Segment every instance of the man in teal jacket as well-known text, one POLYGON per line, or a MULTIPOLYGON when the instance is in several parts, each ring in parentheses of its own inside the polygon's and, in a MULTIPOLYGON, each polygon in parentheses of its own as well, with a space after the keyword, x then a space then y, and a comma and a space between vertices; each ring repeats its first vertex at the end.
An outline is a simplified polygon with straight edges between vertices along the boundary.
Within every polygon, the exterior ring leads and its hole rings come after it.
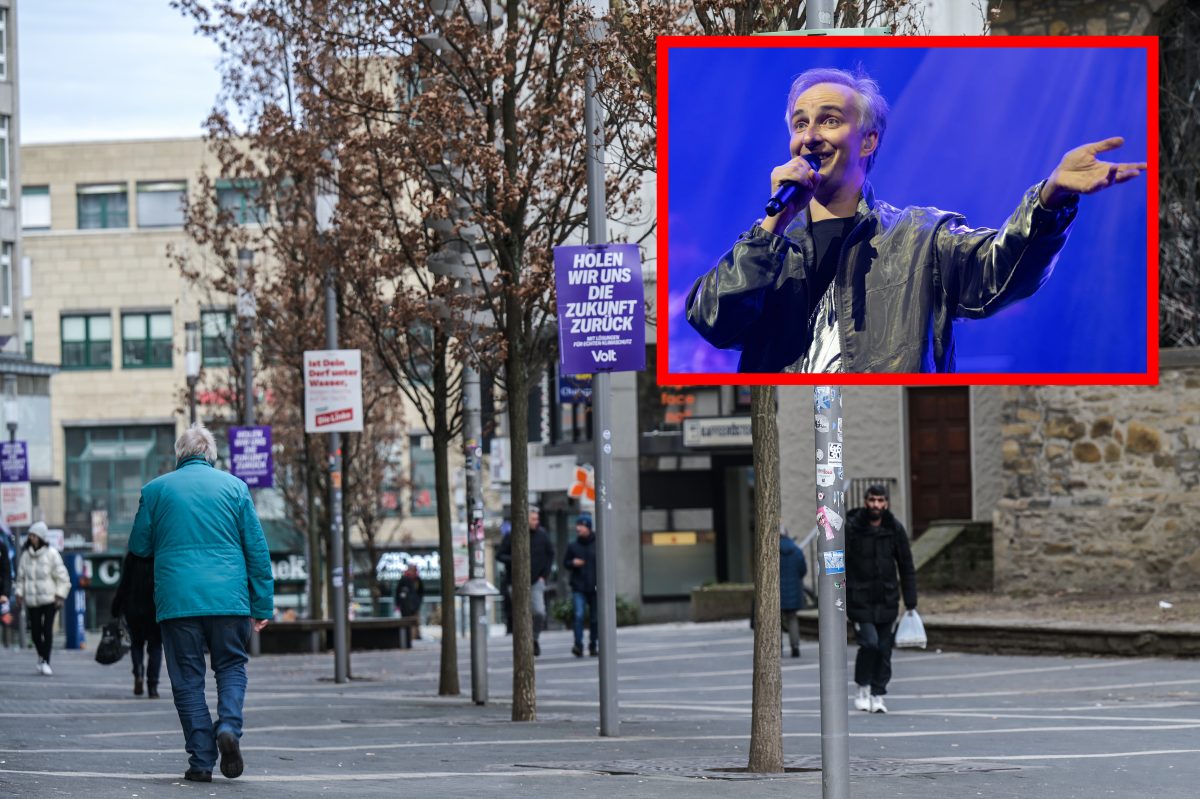
POLYGON ((260 632, 272 616, 274 588, 267 543, 246 483, 212 467, 218 454, 212 434, 199 422, 183 433, 176 442, 177 469, 144 485, 129 542, 129 551, 141 557, 154 557, 155 603, 175 705, 182 725, 190 764, 184 779, 209 783, 219 749, 222 775, 232 780, 244 771, 239 742, 242 732, 242 710, 247 682, 245 667, 251 627, 260 632), (218 720, 214 726, 204 697, 205 647, 209 650, 218 693, 218 720))

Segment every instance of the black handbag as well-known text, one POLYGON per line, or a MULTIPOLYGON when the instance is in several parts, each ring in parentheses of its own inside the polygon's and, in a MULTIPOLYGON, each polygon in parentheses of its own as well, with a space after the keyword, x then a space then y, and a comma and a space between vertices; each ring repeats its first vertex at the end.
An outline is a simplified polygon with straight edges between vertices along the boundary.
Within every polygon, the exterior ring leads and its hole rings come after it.
POLYGON ((119 661, 132 648, 128 632, 123 623, 120 619, 115 619, 104 626, 100 643, 96 651, 95 660, 102 665, 110 665, 119 661))

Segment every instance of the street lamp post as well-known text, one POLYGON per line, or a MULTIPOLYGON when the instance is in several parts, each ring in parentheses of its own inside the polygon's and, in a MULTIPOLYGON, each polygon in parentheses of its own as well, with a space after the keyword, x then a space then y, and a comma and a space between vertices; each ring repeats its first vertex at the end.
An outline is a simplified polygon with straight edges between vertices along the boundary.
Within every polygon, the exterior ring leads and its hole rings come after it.
MULTIPOLYGON (((342 451, 340 432, 331 432, 329 442, 330 510, 330 552, 331 595, 334 623, 335 683, 347 682, 349 672, 346 611, 347 607, 344 568, 342 495, 342 451)), ((315 194, 315 214, 318 235, 323 241, 333 229, 333 218, 338 202, 337 173, 338 165, 336 153, 326 150, 321 156, 329 163, 331 175, 317 179, 315 194)), ((335 265, 331 261, 326 270, 325 283, 326 349, 338 350, 338 325, 335 265)))
POLYGON ((189 424, 195 424, 197 420, 196 393, 196 387, 200 373, 201 367, 200 336, 199 325, 198 321, 190 321, 185 323, 185 367, 189 396, 189 424))
POLYGON ((18 409, 17 395, 18 387, 16 374, 6 374, 4 378, 4 413, 10 442, 14 442, 16 438, 16 433, 18 426, 18 409))
MULTIPOLYGON (((15 442, 18 425, 18 388, 17 375, 9 373, 4 376, 4 415, 10 442, 15 442)), ((17 649, 23 649, 25 645, 26 635, 25 614, 23 609, 16 611, 17 621, 17 649)), ((15 552, 13 569, 19 568, 21 553, 19 535, 14 542, 14 548, 15 552)))

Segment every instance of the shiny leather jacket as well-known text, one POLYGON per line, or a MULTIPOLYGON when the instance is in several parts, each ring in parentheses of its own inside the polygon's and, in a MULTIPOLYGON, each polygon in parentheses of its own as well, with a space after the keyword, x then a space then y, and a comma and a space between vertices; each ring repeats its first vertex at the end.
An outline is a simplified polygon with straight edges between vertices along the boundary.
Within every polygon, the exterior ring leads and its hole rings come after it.
MULTIPOLYGON (((955 372, 953 319, 980 319, 1034 293, 1049 277, 1077 211, 1077 198, 1056 211, 1045 208, 1039 200, 1040 184, 1028 190, 1002 230, 967 227, 961 215, 926 207, 897 208, 876 199, 869 183, 865 183, 854 227, 844 244, 832 289, 843 372, 955 372)), ((696 281, 686 301, 687 319, 707 341, 719 348, 741 350, 738 372, 783 372, 803 358, 812 342, 814 313, 822 297, 810 295, 808 277, 816 261, 806 214, 799 214, 781 237, 754 225, 712 269, 696 281)))

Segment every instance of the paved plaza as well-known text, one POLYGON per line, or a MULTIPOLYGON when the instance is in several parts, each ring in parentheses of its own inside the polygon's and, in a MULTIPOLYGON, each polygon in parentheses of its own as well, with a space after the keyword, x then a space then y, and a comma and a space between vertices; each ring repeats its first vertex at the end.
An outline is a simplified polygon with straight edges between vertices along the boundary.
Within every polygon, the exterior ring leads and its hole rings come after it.
MULTIPOLYGON (((90 652, 54 652, 54 677, 36 675, 33 652, 0 651, 0 794, 25 797, 304 796, 419 795, 429 797, 529 796, 614 797, 820 797, 820 723, 816 641, 804 641, 801 660, 784 659, 785 752, 790 773, 767 778, 742 773, 749 741, 752 633, 743 622, 634 627, 619 630, 620 738, 598 738, 597 660, 571 657, 568 632, 544 633, 538 667, 538 722, 510 723, 510 641, 491 638, 490 701, 486 708, 472 705, 466 639, 460 648, 464 697, 437 698, 438 643, 419 640, 413 650, 353 654, 351 684, 332 683, 333 656, 269 656, 252 661, 243 748, 247 772, 235 782, 216 775, 211 785, 182 782, 187 756, 168 690, 159 701, 132 697, 128 658, 112 668, 96 665, 90 652)), ((933 651, 899 651, 886 715, 850 712, 852 797, 1054 797, 1196 797, 1200 780, 1200 668, 1189 660, 989 656, 933 651)))

